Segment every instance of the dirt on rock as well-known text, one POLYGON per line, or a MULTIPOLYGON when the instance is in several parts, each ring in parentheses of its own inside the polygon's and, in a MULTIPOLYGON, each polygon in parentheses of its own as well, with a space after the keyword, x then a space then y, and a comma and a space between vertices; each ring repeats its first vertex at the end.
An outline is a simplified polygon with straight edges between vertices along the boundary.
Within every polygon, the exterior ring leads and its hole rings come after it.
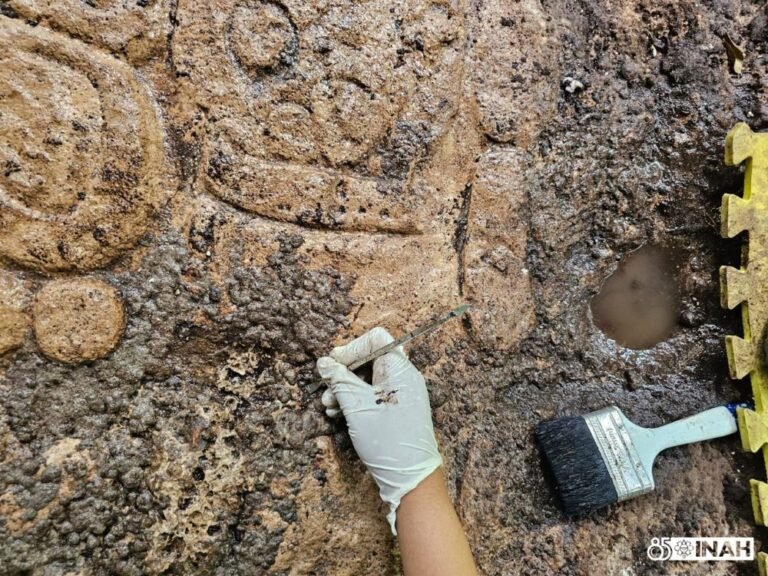
POLYGON ((331 348, 379 324, 401 334, 465 301, 474 306, 468 317, 409 347, 412 359, 426 376, 452 495, 482 574, 569 575, 753 574, 750 563, 654 563, 645 553, 652 537, 741 535, 763 540, 752 519, 748 479, 765 477, 756 457, 741 452, 738 437, 668 451, 655 464, 656 492, 577 521, 561 517, 552 497, 531 432, 537 421, 617 405, 639 425, 652 426, 749 395, 744 384, 728 380, 722 337, 739 331, 739 317, 719 308, 717 269, 738 262, 739 242, 719 239, 719 198, 741 189, 743 173, 722 163, 724 134, 738 120, 768 130, 766 7, 744 0, 657 2, 449 0, 369 1, 148 0, 139 2, 0 0, 0 470, 0 574, 358 575, 400 573, 398 552, 372 481, 355 455, 344 424, 324 417, 313 363, 331 348), (594 324, 589 302, 626 256, 644 244, 674 245, 680 309, 668 337, 646 350, 629 349, 608 337, 594 324), (744 73, 731 73, 722 39, 726 33, 745 49, 744 73), (82 297, 61 299, 56 289, 72 285, 82 297))

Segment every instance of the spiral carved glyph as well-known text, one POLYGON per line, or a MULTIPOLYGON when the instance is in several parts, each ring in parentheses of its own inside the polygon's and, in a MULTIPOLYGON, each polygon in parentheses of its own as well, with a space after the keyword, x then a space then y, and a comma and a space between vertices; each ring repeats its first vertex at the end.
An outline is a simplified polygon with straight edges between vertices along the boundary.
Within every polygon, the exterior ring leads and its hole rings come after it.
POLYGON ((0 45, 11 48, 0 53, 0 96, 3 112, 0 118, 0 226, 4 231, 4 241, 0 245, 0 255, 23 267, 42 272, 92 269, 105 265, 137 241, 164 196, 160 178, 163 159, 162 135, 151 98, 136 74, 124 64, 61 35, 5 18, 0 23, 0 45))

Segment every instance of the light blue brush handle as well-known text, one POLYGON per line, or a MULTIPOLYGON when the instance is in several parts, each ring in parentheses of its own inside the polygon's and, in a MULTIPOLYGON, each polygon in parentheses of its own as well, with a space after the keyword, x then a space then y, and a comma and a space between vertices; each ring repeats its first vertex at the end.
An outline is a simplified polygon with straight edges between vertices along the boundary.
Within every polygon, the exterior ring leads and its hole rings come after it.
POLYGON ((709 440, 733 434, 738 430, 735 411, 739 407, 750 407, 746 404, 731 404, 710 409, 683 419, 652 429, 638 426, 627 420, 625 423, 646 470, 651 470, 655 459, 660 452, 672 447, 709 440))

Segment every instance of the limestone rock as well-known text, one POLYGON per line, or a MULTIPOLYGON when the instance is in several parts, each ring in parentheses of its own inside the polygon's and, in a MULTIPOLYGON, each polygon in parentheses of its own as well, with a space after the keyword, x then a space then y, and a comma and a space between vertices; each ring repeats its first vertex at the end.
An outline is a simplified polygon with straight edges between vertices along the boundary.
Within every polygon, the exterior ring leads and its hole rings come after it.
POLYGON ((148 58, 162 54, 167 34, 171 28, 170 17, 173 3, 168 0, 140 0, 133 2, 116 0, 91 0, 84 2, 77 0, 68 0, 53 2, 42 0, 6 0, 7 12, 37 23, 42 22, 48 27, 66 32, 71 36, 110 50, 114 53, 127 55, 132 62, 140 62, 148 58))
POLYGON ((115 289, 105 282, 91 278, 75 278, 53 281, 45 285, 37 295, 34 305, 34 326, 36 339, 43 353, 53 359, 68 363, 78 363, 103 357, 115 347, 121 338, 125 324, 125 315, 121 297, 115 289))
POLYGON ((5 230, 5 239, 0 246, 0 256, 37 271, 85 270, 104 265, 138 240, 165 196, 161 172, 164 165, 163 137, 154 106, 145 85, 127 65, 64 35, 3 17, 0 21, 0 43, 13 48, 2 53, 0 88, 5 94, 0 126, 3 136, 0 156, 4 169, 0 176, 0 226, 5 230))
POLYGON ((30 321, 28 310, 30 296, 28 283, 18 276, 11 273, 0 270, 0 354, 21 347, 30 329, 30 321))
POLYGON ((398 335, 463 302, 472 303, 471 313, 406 348, 426 379, 449 487, 483 575, 731 574, 733 565, 661 566, 645 555, 651 537, 735 534, 765 539, 752 525, 748 487, 757 463, 728 438, 697 448, 671 450, 656 462, 657 492, 577 522, 558 513, 531 432, 537 421, 617 405, 640 425, 655 426, 740 397, 739 387, 729 384, 721 339, 737 322, 719 310, 715 270, 734 256, 717 234, 717 212, 722 191, 740 187, 741 175, 722 167, 722 136, 736 120, 765 131, 766 44, 754 32, 765 10, 753 2, 554 0, 281 0, 8 0, 0 2, 0 513, 0 572, 16 574, 224 575, 399 574, 399 555, 370 478, 356 457, 344 423, 324 418, 314 364, 329 349, 379 324, 398 335), (674 240, 683 310, 698 322, 678 321, 663 341, 646 350, 631 350, 606 337, 590 318, 589 303, 621 258, 645 243, 674 240), (731 76, 720 42, 724 30, 744 45, 748 57, 741 80, 731 76))

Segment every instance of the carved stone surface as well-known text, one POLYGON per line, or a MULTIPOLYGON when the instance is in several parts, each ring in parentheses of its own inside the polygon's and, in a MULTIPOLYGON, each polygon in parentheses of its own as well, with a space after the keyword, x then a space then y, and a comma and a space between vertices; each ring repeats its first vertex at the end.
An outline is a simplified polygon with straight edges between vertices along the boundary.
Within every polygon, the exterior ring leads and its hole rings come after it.
POLYGON ((162 135, 153 103, 136 74, 124 64, 63 35, 7 18, 0 20, 0 40, 4 47, 0 69, 3 113, 0 117, 0 161, 5 169, 0 175, 0 223, 5 235, 0 254, 22 266, 41 271, 82 270, 103 266, 137 241, 164 195, 162 135))
POLYGON ((423 321, 454 303, 463 291, 463 265, 455 228, 479 143, 466 106, 461 108, 463 13, 449 2, 303 4, 221 1, 210 11, 190 2, 180 8, 174 41, 176 73, 182 75, 182 86, 207 109, 208 135, 203 144, 196 187, 258 218, 267 236, 281 230, 268 221, 292 223, 303 228, 308 250, 334 253, 333 265, 359 278, 354 295, 359 295, 358 325, 369 328, 391 315, 423 321), (200 43, 201 34, 211 41, 200 43))
POLYGON ((114 288, 102 281, 90 278, 62 279, 47 283, 37 295, 33 308, 35 336, 38 344, 45 355, 53 359, 68 363, 77 363, 103 357, 115 347, 121 338, 126 323, 122 300, 114 288))
POLYGON ((654 426, 739 397, 729 380, 721 340, 738 322, 718 309, 715 270, 736 256, 718 240, 716 215, 721 192, 738 190, 742 176, 721 166, 724 133, 737 119, 767 129, 765 10, 756 3, 451 0, 300 0, 65 1, 10 0, 0 3, 0 568, 11 574, 382 575, 399 573, 399 557, 373 483, 356 457, 343 422, 323 415, 314 364, 330 348, 380 324, 399 335, 465 301, 471 313, 407 348, 427 382, 451 493, 483 574, 730 574, 728 566, 656 566, 644 554, 652 536, 753 534, 747 480, 760 474, 734 438, 664 454, 656 465, 657 492, 575 523, 558 514, 530 431, 541 419, 577 414, 614 404, 641 425, 654 426), (626 253, 662 240, 676 251, 682 313, 671 336, 648 351, 623 349, 592 324, 589 301, 626 253), (743 77, 731 76, 720 38, 726 30, 747 52, 743 77))
POLYGON ((5 0, 5 13, 24 18, 31 22, 64 32, 74 38, 108 49, 137 63, 152 57, 162 57, 171 27, 169 16, 173 2, 166 0, 59 0, 55 2, 44 0, 5 0))
POLYGON ((0 271, 0 354, 17 348, 23 344, 29 329, 30 321, 28 311, 30 297, 28 284, 17 276, 4 271, 0 271))
POLYGON ((462 14, 448 1, 427 2, 285 3, 220 0, 213 3, 185 3, 177 13, 180 24, 174 36, 176 72, 187 78, 196 99, 208 109, 209 131, 201 163, 201 177, 207 190, 238 208, 266 218, 319 228, 407 234, 422 231, 433 206, 446 196, 438 191, 437 197, 415 187, 422 163, 429 161, 431 149, 439 144, 456 116, 461 94, 456 88, 462 73, 462 14))

